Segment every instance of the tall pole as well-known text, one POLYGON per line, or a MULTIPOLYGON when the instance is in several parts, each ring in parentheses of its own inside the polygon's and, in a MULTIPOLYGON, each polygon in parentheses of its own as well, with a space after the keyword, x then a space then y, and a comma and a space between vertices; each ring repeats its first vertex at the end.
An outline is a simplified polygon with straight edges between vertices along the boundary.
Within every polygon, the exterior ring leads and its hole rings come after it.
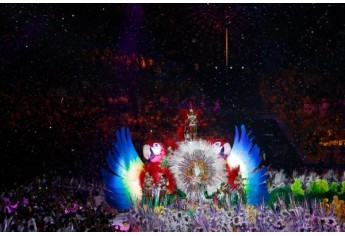
POLYGON ((225 44, 225 49, 226 53, 225 51, 226 57, 226 67, 228 67, 228 27, 226 27, 226 34, 225 38, 226 42, 225 41, 226 45, 225 44))

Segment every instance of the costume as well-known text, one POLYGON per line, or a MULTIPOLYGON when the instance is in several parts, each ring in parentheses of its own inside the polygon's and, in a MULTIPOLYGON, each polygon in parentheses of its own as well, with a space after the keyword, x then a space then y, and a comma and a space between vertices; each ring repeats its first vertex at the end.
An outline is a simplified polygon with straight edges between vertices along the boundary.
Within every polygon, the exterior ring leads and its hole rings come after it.
POLYGON ((190 109, 189 112, 189 114, 187 114, 187 118, 185 121, 185 140, 189 141, 196 140, 197 136, 197 124, 198 126, 197 114, 194 114, 194 113, 193 109, 190 109))

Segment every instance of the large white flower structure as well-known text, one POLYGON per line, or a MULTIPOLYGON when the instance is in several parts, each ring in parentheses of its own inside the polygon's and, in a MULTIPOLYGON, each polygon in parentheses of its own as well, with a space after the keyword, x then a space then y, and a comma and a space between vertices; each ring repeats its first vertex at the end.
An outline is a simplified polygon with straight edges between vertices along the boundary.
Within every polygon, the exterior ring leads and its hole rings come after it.
POLYGON ((220 183, 227 181, 227 177, 226 166, 223 159, 219 158, 216 148, 210 143, 203 140, 191 141, 181 142, 178 148, 169 159, 169 168, 175 177, 177 186, 180 190, 187 193, 187 199, 205 200, 205 192, 210 195, 216 192, 220 183))

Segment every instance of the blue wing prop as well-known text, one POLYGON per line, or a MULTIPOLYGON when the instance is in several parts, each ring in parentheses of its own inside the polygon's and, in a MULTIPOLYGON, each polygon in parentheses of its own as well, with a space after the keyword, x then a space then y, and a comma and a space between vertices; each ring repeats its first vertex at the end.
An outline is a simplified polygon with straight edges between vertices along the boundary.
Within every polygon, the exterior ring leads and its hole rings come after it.
POLYGON ((132 205, 135 200, 141 196, 141 188, 139 182, 139 176, 143 166, 143 164, 134 147, 131 139, 129 129, 122 127, 121 130, 116 130, 116 142, 113 142, 113 147, 109 152, 106 160, 108 164, 110 171, 108 171, 102 168, 101 172, 103 176, 103 181, 105 185, 105 193, 107 202, 115 208, 119 210, 128 210, 132 205))
POLYGON ((239 128, 235 127, 235 136, 234 143, 232 147, 230 155, 227 160, 228 164, 230 168, 234 168, 240 166, 240 172, 244 181, 244 188, 248 203, 252 205, 257 205, 267 200, 269 195, 267 189, 266 181, 267 179, 267 168, 265 167, 258 169, 259 166, 262 160, 260 154, 260 149, 255 143, 254 145, 250 137, 251 131, 247 133, 244 125, 241 125, 241 133, 240 135, 238 129, 239 128))

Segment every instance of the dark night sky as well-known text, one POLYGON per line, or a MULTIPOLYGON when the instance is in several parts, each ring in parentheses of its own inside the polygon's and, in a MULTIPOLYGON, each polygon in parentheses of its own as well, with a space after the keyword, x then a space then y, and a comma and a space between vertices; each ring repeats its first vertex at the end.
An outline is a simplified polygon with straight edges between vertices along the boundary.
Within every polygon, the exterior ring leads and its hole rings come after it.
POLYGON ((291 63, 304 71, 343 73, 344 51, 343 42, 345 34, 344 4, 338 4, 147 4, 2 4, 0 16, 1 44, 0 48, 1 72, 7 79, 31 75, 47 79, 55 73, 78 73, 70 66, 78 63, 80 51, 85 48, 108 47, 121 51, 163 55, 168 59, 178 60, 186 63, 203 62, 220 66, 224 65, 224 25, 230 20, 230 64, 250 69, 252 73, 277 71, 287 67, 291 63))

